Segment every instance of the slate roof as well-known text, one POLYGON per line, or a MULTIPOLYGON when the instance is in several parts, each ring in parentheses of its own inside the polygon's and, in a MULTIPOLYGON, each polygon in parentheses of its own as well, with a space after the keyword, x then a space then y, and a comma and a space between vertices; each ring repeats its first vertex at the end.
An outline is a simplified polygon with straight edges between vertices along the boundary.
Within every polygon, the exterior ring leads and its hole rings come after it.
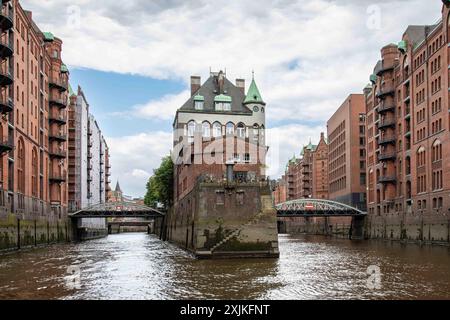
MULTIPOLYGON (((178 111, 201 112, 216 112, 214 102, 215 98, 221 94, 217 85, 217 76, 211 75, 208 79, 200 88, 194 95, 189 98, 178 111), (195 110, 194 103, 194 96, 204 96, 204 109, 200 111, 195 110)), ((223 94, 232 98, 231 107, 231 113, 243 113, 251 115, 252 111, 243 104, 245 97, 244 93, 226 78, 224 80, 224 90, 223 94)), ((219 113, 223 113, 223 111, 216 111, 219 113)))

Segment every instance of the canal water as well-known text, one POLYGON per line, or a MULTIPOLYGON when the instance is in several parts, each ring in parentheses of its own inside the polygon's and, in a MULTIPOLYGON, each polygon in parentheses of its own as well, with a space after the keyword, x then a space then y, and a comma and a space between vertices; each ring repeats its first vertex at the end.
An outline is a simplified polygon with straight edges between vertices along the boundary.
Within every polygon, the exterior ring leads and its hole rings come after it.
POLYGON ((419 246, 377 241, 354 242, 317 236, 298 236, 280 235, 281 258, 277 260, 196 260, 191 255, 171 244, 161 241, 155 236, 137 233, 111 235, 107 238, 77 244, 57 245, 51 247, 0 255, 0 299, 247 299, 450 299, 450 249, 446 247, 419 246), (366 271, 376 272, 370 275, 366 271))

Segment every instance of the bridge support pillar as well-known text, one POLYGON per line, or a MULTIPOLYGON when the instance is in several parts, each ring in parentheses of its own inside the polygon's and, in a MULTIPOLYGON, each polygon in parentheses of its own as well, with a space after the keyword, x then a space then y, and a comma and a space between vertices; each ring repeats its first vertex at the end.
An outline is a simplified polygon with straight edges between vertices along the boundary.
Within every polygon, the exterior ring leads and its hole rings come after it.
POLYGON ((365 217, 363 216, 353 216, 349 236, 350 240, 362 240, 364 239, 364 235, 365 217))

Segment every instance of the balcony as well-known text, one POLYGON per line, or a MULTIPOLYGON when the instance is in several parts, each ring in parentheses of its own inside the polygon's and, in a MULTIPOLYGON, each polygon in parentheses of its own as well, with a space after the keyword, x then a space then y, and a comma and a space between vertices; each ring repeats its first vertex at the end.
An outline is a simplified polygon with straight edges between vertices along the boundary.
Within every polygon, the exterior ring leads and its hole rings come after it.
MULTIPOLYGON (((13 11, 10 7, 6 5, 1 8, 0 13, 0 28, 4 31, 11 29, 14 25, 14 15, 13 11)), ((2 0, 3 5, 10 1, 2 0)))
POLYGON ((14 144, 8 140, 2 140, 4 141, 0 141, 0 154, 3 154, 12 151, 14 148, 14 144))
POLYGON ((58 173, 57 173, 49 175, 49 179, 50 183, 61 183, 66 181, 66 177, 65 176, 58 173))
POLYGON ((383 74, 387 72, 393 71, 394 69, 394 65, 386 65, 382 62, 381 61, 376 65, 375 69, 375 73, 377 76, 381 76, 383 74))
POLYGON ((395 111, 395 105, 391 104, 383 104, 378 107, 378 113, 393 112, 395 111))
POLYGON ((92 159, 93 156, 91 152, 88 152, 87 154, 87 158, 90 159, 92 159))
POLYGON ((378 179, 378 183, 385 184, 391 183, 395 184, 397 180, 395 176, 380 176, 378 179))
POLYGON ((389 136, 380 137, 378 143, 380 145, 395 144, 396 142, 396 136, 392 135, 387 135, 389 136))
POLYGON ((63 142, 67 141, 67 136, 63 134, 55 133, 50 133, 49 136, 49 140, 52 141, 56 141, 63 142))
POLYGON ((8 97, 6 97, 0 96, 0 113, 4 114, 12 112, 14 108, 14 104, 12 99, 8 97))
POLYGON ((383 129, 391 127, 391 128, 395 128, 396 124, 396 120, 394 119, 384 119, 382 120, 381 120, 378 126, 379 129, 383 129))
POLYGON ((14 52, 13 45, 8 41, 1 39, 0 40, 0 58, 4 59, 8 58, 12 56, 14 52))
POLYGON ((50 105, 54 105, 60 108, 66 108, 67 106, 67 100, 53 95, 50 95, 49 100, 50 105))
POLYGON ((0 86, 8 86, 14 83, 12 68, 10 68, 5 64, 0 67, 0 86))
POLYGON ((105 176, 106 174, 106 177, 110 177, 111 175, 111 173, 110 172, 106 172, 105 176))
POLYGON ((52 149, 50 149, 49 152, 49 156, 52 158, 63 159, 67 157, 67 153, 64 151, 52 149))
POLYGON ((53 78, 49 78, 49 85, 50 87, 58 89, 60 92, 64 92, 67 91, 68 87, 68 84, 66 80, 59 79, 53 78))
POLYGON ((395 91, 393 87, 386 87, 388 88, 383 88, 379 91, 376 93, 376 97, 380 99, 384 99, 385 97, 389 95, 393 96, 395 93, 395 91))
POLYGON ((384 161, 395 160, 396 158, 396 153, 394 152, 385 152, 378 155, 378 161, 384 161))
POLYGON ((49 116, 49 120, 50 124, 53 123, 55 123, 59 125, 64 125, 68 122, 67 121, 65 117, 63 114, 58 115, 56 114, 50 114, 49 116))

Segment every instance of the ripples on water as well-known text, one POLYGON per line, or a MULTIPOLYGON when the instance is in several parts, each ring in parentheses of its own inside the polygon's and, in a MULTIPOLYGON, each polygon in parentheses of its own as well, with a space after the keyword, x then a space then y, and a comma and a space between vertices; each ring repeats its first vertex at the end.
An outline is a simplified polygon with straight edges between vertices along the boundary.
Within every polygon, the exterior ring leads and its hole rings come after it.
POLYGON ((280 236, 280 246, 281 256, 279 260, 196 260, 188 253, 171 244, 159 241, 157 237, 141 234, 119 234, 103 239, 76 244, 61 245, 0 256, 0 299, 224 299, 408 299, 427 298, 450 299, 450 248, 411 245, 383 242, 355 242, 312 236, 280 236), (366 284, 367 278, 366 270, 369 265, 379 265, 382 273, 382 289, 369 290, 366 284), (81 275, 81 289, 71 290, 66 285, 67 267, 80 265, 81 275))

